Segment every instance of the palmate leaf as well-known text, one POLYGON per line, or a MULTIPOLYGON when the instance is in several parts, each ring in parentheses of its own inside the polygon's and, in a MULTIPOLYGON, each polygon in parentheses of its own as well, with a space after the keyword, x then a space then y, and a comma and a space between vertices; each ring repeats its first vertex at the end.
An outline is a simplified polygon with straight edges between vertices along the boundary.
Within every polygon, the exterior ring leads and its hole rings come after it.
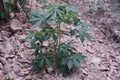
POLYGON ((69 12, 74 12, 74 13, 78 12, 78 8, 75 8, 77 7, 67 5, 66 9, 68 13, 69 12))
POLYGON ((83 41, 84 43, 85 38, 86 39, 89 41, 93 40, 91 39, 93 38, 89 35, 88 31, 89 32, 93 31, 89 28, 88 29, 89 24, 85 22, 80 22, 76 27, 76 31, 78 32, 78 36, 76 37, 79 37, 82 43, 83 41))
POLYGON ((44 16, 45 13, 44 10, 40 10, 42 11, 34 11, 30 12, 31 15, 39 18, 44 16))
POLYGON ((39 27, 41 24, 45 19, 45 12, 43 11, 33 11, 35 12, 31 12, 31 16, 32 15, 29 21, 34 22, 35 22, 34 27, 39 27))

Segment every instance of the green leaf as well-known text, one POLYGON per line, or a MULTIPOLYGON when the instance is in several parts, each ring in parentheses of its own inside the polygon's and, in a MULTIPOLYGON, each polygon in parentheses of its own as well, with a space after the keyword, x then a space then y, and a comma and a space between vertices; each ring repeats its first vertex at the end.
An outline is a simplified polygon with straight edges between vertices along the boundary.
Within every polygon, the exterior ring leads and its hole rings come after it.
POLYGON ((92 38, 87 32, 86 36, 87 40, 91 42, 92 40, 92 38))
POLYGON ((32 30, 27 30, 28 33, 33 34, 34 34, 34 31, 32 30))
POLYGON ((78 8, 77 8, 73 6, 67 6, 66 9, 68 12, 76 12, 74 13, 78 12, 78 8))
POLYGON ((85 22, 80 22, 80 24, 79 25, 83 27, 88 27, 89 25, 89 23, 85 22))
POLYGON ((62 55, 69 56, 69 51, 65 49, 62 50, 64 54, 62 55))
POLYGON ((79 30, 78 33, 79 31, 79 37, 82 43, 83 41, 84 43, 85 38, 85 34, 84 31, 79 30))
POLYGON ((59 10, 57 11, 59 12, 57 12, 60 17, 62 17, 62 13, 65 13, 63 11, 59 10))
POLYGON ((53 20, 55 20, 57 16, 57 15, 56 11, 54 11, 51 17, 52 17, 53 20))
POLYGON ((35 46, 36 38, 33 38, 31 42, 31 47, 35 46))
POLYGON ((52 37, 55 42, 56 42, 58 38, 54 33, 52 37))
POLYGON ((43 37, 45 42, 47 40, 50 39, 51 34, 47 34, 49 35, 46 35, 43 37))
POLYGON ((40 20, 41 19, 34 16, 32 16, 29 21, 31 21, 31 22, 40 20))
POLYGON ((45 61, 48 66, 50 66, 51 63, 49 59, 46 58, 45 61))
POLYGON ((34 35, 27 35, 29 36, 25 37, 25 40, 31 39, 33 36, 34 35))
POLYGON ((79 19, 77 18, 73 18, 74 24, 74 25, 78 25, 79 19))
POLYGON ((64 65, 68 62, 67 61, 65 58, 64 60, 62 60, 61 64, 64 65))
POLYGON ((34 27, 39 27, 41 25, 42 21, 43 20, 41 20, 37 21, 34 25, 34 27))
POLYGON ((60 25, 62 21, 61 20, 57 20, 59 21, 56 21, 56 26, 60 26, 60 25))
POLYGON ((73 66, 73 61, 70 59, 68 62, 67 67, 68 65, 69 70, 71 70, 73 66))
POLYGON ((92 29, 88 28, 89 27, 84 27, 84 30, 87 32, 92 32, 92 29))
POLYGON ((81 61, 85 61, 86 56, 82 55, 82 53, 77 53, 75 57, 76 57, 76 59, 80 62, 81 61))
POLYGON ((41 58, 43 59, 39 61, 39 67, 42 68, 43 68, 43 67, 45 63, 44 58, 41 58))
POLYGON ((73 61, 73 62, 75 66, 75 67, 80 68, 80 63, 78 61, 74 60, 73 61))
MULTIPOLYGON (((36 55, 40 54, 39 53, 39 50, 37 48, 34 53, 36 55)), ((38 59, 40 58, 36 58, 34 59, 38 59)))
POLYGON ((70 31, 71 36, 73 36, 75 33, 76 29, 74 29, 70 31))

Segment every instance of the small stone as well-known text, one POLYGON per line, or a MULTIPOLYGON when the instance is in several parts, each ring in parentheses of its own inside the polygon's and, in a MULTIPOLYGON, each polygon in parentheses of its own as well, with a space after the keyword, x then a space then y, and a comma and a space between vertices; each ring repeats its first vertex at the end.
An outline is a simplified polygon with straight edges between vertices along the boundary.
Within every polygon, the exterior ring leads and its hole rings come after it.
POLYGON ((50 73, 54 70, 52 66, 51 66, 47 68, 48 73, 50 73))
POLYGON ((15 15, 12 11, 10 14, 10 18, 13 19, 15 15))

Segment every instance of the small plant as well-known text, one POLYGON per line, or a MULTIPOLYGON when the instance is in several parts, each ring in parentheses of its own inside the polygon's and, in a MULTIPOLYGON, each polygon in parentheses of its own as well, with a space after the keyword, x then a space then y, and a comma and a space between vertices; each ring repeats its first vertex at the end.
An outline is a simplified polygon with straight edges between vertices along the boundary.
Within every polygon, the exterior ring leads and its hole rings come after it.
POLYGON ((85 56, 80 52, 75 51, 74 46, 73 47, 71 41, 67 43, 66 42, 62 43, 61 41, 62 35, 73 36, 79 37, 82 43, 86 39, 90 41, 91 41, 91 37, 88 32, 92 30, 88 28, 88 23, 84 22, 82 22, 81 16, 77 13, 78 11, 77 9, 71 6, 64 4, 56 4, 58 5, 53 5, 49 7, 46 11, 43 10, 30 13, 32 14, 30 21, 35 23, 34 27, 41 27, 41 30, 39 31, 35 31, 29 30, 29 35, 25 38, 28 39, 32 39, 31 42, 31 48, 35 50, 34 54, 35 56, 35 58, 32 63, 33 65, 33 69, 35 70, 47 68, 51 66, 56 70, 57 68, 58 72, 58 73, 62 73, 64 77, 66 77, 71 73, 72 73, 74 69, 76 69, 80 67, 80 63, 83 61, 85 61, 85 56), (74 24, 75 28, 69 31, 67 29, 67 31, 62 29, 61 23, 64 23, 69 25, 74 24), (54 25, 56 27, 51 27, 54 25), (51 24, 52 22, 52 26, 51 24))
POLYGON ((98 0, 96 1, 92 1, 89 6, 90 11, 91 13, 96 10, 103 9, 104 9, 105 5, 103 0, 98 0))

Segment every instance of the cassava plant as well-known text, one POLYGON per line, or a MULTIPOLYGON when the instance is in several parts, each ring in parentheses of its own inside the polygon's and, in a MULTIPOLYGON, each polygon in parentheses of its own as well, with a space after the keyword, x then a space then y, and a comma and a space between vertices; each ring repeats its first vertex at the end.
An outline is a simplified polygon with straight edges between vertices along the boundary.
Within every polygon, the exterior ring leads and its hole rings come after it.
POLYGON ((35 31, 29 30, 29 35, 25 38, 27 39, 31 39, 31 49, 33 49, 35 50, 34 55, 35 55, 35 59, 32 61, 33 67, 34 70, 43 69, 50 67, 52 67, 55 69, 53 70, 58 70, 58 73, 62 73, 65 78, 67 76, 75 70, 80 67, 80 65, 81 61, 85 61, 85 56, 80 52, 75 51, 75 50, 72 45, 71 41, 67 43, 65 42, 61 42, 62 35, 72 36, 76 36, 76 38, 78 37, 83 43, 85 39, 86 39, 90 41, 91 39, 91 37, 88 32, 92 30, 88 28, 88 23, 84 22, 83 22, 81 17, 78 13, 78 11, 75 7, 65 4, 59 4, 55 5, 49 6, 50 7, 46 9, 48 10, 43 10, 30 13, 32 14, 30 21, 35 23, 34 26, 35 27, 41 27, 41 30, 39 31, 35 31), (74 25, 74 29, 72 29, 69 31, 67 31, 62 29, 61 23, 67 24, 69 25, 73 24, 74 25))

